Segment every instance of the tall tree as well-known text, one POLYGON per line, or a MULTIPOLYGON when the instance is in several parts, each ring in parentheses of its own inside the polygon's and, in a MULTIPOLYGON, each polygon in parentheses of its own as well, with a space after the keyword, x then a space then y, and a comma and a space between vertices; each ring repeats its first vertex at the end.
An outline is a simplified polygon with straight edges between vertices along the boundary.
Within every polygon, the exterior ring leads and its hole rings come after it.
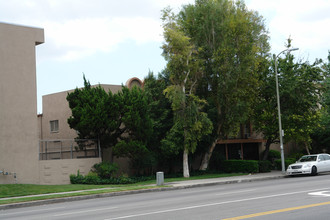
POLYGON ((328 57, 327 62, 323 64, 322 68, 324 73, 324 80, 320 85, 323 90, 321 97, 321 101, 320 103, 321 107, 320 112, 320 127, 316 129, 314 129, 314 132, 312 136, 313 140, 313 150, 316 151, 321 152, 325 150, 328 151, 330 150, 330 51, 328 51, 328 57))
MULTIPOLYGON (((278 73, 280 97, 281 114, 283 129, 285 132, 285 141, 294 141, 305 146, 307 153, 309 153, 309 148, 311 141, 311 135, 314 129, 319 126, 319 106, 322 88, 320 83, 323 79, 323 72, 320 66, 321 62, 317 60, 312 64, 300 61, 294 63, 294 56, 291 54, 286 54, 285 58, 278 58, 278 73)), ((272 64, 269 69, 262 77, 262 83, 260 87, 260 92, 258 96, 258 103, 255 108, 254 125, 257 131, 262 132, 266 140, 266 148, 263 159, 267 159, 270 144, 278 142, 279 138, 278 125, 277 102, 276 97, 274 69, 274 60, 272 60, 272 64)), ((290 39, 288 45, 290 47, 290 39)))
POLYGON ((166 97, 170 100, 174 114, 174 124, 168 135, 172 138, 175 133, 182 133, 183 159, 183 177, 190 177, 189 170, 188 155, 191 151, 193 153, 196 149, 197 144, 203 135, 210 133, 212 125, 206 114, 201 111, 202 106, 205 102, 197 97, 194 93, 196 88, 197 83, 203 74, 203 70, 198 57, 198 49, 191 43, 190 38, 185 35, 177 20, 177 15, 176 17, 168 7, 167 9, 163 10, 163 23, 165 43, 163 46, 163 55, 167 61, 167 68, 170 73, 170 78, 172 85, 167 87, 165 90, 166 97))
POLYGON ((148 149, 154 154, 154 158, 156 158, 157 162, 158 169, 168 168, 172 165, 173 155, 170 150, 163 146, 161 141, 165 138, 166 134, 171 128, 173 125, 173 114, 169 100, 165 96, 163 92, 170 83, 169 78, 167 75, 166 71, 162 71, 156 78, 151 71, 144 80, 144 85, 143 90, 147 100, 149 115, 153 125, 153 132, 150 138, 148 149))
POLYGON ((200 169, 205 170, 208 166, 211 155, 219 140, 227 139, 229 135, 237 132, 240 123, 244 123, 248 119, 253 101, 256 95, 256 88, 258 85, 258 73, 260 68, 269 49, 268 40, 268 36, 261 16, 256 12, 247 9, 243 1, 218 0, 196 0, 195 4, 185 5, 180 13, 179 22, 183 28, 185 34, 190 38, 192 43, 201 49, 198 56, 206 74, 199 83, 198 93, 212 104, 214 109, 212 112, 216 112, 216 116, 213 121, 213 140, 203 158, 200 169))

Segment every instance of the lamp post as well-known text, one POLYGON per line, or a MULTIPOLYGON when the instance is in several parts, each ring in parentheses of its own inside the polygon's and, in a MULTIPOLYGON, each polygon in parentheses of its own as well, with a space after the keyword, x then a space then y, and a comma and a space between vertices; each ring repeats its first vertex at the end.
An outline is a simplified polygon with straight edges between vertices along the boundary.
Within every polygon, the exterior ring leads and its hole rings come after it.
POLYGON ((285 167, 284 154, 283 143, 283 139, 284 133, 282 129, 281 116, 280 107, 280 103, 279 86, 278 80, 277 65, 277 60, 279 56, 280 55, 285 52, 287 51, 288 52, 294 51, 300 49, 298 48, 292 48, 290 49, 282 50, 284 51, 280 52, 276 57, 274 53, 275 68, 276 86, 277 99, 278 113, 279 129, 280 145, 281 155, 281 159, 282 173, 285 174, 285 167))

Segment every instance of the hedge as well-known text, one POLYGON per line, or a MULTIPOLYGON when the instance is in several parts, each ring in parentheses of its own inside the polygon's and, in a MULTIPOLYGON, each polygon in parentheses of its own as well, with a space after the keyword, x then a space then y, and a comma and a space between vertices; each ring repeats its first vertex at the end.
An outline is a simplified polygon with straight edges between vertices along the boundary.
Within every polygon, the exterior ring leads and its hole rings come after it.
MULTIPOLYGON (((296 159, 292 158, 289 158, 285 159, 285 171, 289 165, 295 163, 296 161, 296 159)), ((282 166, 281 161, 281 159, 277 159, 276 161, 275 159, 275 169, 280 170, 281 170, 282 166)))
POLYGON ((271 172, 272 164, 270 161, 266 160, 262 161, 264 160, 260 161, 258 161, 259 168, 259 172, 262 173, 267 172, 271 172))
POLYGON ((223 171, 227 173, 237 172, 248 173, 258 173, 259 171, 258 161, 254 160, 225 160, 227 161, 223 161, 222 166, 223 164, 223 171))
POLYGON ((129 184, 150 180, 156 178, 154 177, 128 177, 124 176, 105 178, 100 178, 97 174, 93 172, 89 172, 86 176, 82 175, 81 175, 78 170, 77 175, 73 174, 70 175, 70 180, 71 184, 89 184, 93 185, 112 184, 129 184))

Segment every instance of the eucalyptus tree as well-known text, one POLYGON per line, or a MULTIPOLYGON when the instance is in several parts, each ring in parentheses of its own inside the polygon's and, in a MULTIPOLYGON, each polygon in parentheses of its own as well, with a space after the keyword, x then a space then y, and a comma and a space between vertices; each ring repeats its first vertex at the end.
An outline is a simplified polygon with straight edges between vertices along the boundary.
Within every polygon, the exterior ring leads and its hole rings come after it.
POLYGON ((168 8, 163 10, 163 23, 165 43, 163 45, 163 55, 167 62, 167 68, 170 74, 171 85, 164 90, 166 97, 170 100, 174 116, 174 124, 164 141, 166 143, 173 143, 169 145, 178 145, 182 146, 183 152, 183 177, 190 177, 189 171, 188 155, 196 150, 197 144, 201 137, 211 132, 212 126, 211 122, 207 117, 206 113, 202 113, 201 109, 206 102, 195 95, 195 91, 198 81, 202 76, 204 72, 198 54, 198 48, 192 43, 190 38, 186 36, 177 20, 177 16, 168 8), (178 134, 182 137, 173 142, 173 138, 174 136, 178 137, 178 134))
POLYGON ((199 50, 198 56, 200 68, 203 68, 205 74, 198 84, 198 94, 212 104, 213 109, 212 112, 217 112, 213 118, 213 138, 208 149, 203 158, 200 169, 205 170, 208 166, 211 155, 218 142, 237 132, 240 124, 246 122, 249 118, 254 100, 256 96, 258 84, 258 74, 263 65, 266 56, 269 49, 267 32, 262 18, 256 11, 248 10, 243 1, 217 0, 196 0, 195 4, 190 4, 183 7, 179 14, 178 22, 183 28, 184 33, 199 50))

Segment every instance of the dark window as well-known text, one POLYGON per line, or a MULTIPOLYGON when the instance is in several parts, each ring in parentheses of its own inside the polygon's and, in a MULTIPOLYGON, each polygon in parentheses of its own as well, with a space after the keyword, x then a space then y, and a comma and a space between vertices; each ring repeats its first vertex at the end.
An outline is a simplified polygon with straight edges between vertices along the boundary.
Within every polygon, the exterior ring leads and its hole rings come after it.
POLYGON ((50 131, 53 132, 58 132, 59 130, 59 121, 57 120, 54 120, 50 121, 50 131))

